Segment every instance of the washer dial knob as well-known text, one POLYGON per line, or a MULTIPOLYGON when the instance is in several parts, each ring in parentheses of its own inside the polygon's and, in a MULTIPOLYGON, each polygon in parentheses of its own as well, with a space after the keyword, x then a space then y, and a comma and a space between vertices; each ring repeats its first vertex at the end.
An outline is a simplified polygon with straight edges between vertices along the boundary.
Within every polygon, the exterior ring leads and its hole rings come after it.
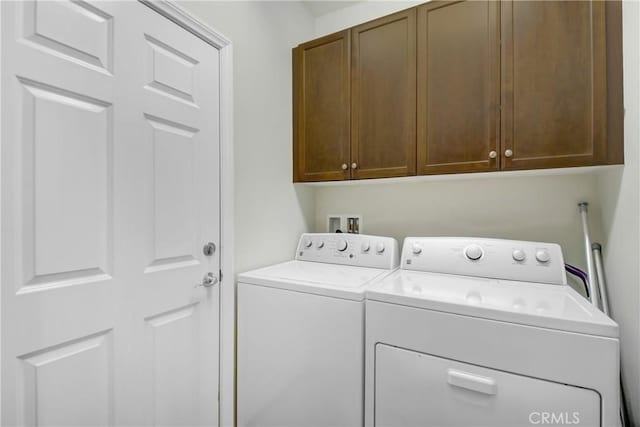
POLYGON ((321 240, 317 242, 316 245, 317 248, 320 249, 324 247, 324 241, 321 240))
POLYGON ((346 241, 347 240, 341 239, 337 241, 337 249, 342 252, 346 250, 348 246, 348 245, 346 241))
POLYGON ((376 252, 379 253, 383 253, 385 250, 385 246, 383 242, 378 242, 376 246, 376 252))
POLYGON ((370 243, 368 241, 364 241, 361 245, 361 248, 362 252, 369 252, 370 248, 370 243))
POLYGON ((524 251, 520 249, 515 249, 512 254, 512 256, 515 261, 520 262, 524 261, 526 257, 526 255, 524 251))
POLYGON ((548 251, 543 249, 536 251, 536 258, 538 262, 542 263, 546 263, 550 261, 550 255, 548 251))
POLYGON ((475 244, 470 244, 472 245, 467 246, 464 251, 466 257, 470 260, 479 260, 483 255, 483 251, 481 247, 479 245, 475 244))
POLYGON ((418 243, 414 243, 412 246, 412 252, 416 255, 420 254, 422 251, 422 247, 418 243))
POLYGON ((306 237, 303 241, 303 243, 304 247, 309 248, 312 246, 312 242, 311 239, 307 238, 306 237))

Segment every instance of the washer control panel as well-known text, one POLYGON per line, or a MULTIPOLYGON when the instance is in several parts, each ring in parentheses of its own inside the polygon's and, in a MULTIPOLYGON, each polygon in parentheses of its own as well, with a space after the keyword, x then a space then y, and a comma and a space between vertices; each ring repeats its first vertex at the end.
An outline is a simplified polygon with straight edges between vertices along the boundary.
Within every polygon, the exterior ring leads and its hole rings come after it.
POLYGON ((301 236, 296 253, 297 260, 329 263, 356 266, 390 269, 398 268, 399 263, 399 250, 397 240, 389 237, 373 236, 357 234, 331 233, 306 233, 301 236))
POLYGON ((401 264, 401 269, 489 278, 563 285, 567 283, 563 256, 561 248, 558 244, 495 239, 446 237, 435 237, 427 238, 409 237, 404 240, 401 264))

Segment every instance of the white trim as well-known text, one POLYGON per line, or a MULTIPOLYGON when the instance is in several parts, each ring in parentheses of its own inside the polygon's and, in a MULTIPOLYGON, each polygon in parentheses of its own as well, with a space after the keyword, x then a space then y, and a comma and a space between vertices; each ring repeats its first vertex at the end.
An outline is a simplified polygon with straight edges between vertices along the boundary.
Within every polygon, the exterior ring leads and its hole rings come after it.
POLYGON ((220 398, 219 406, 220 414, 220 426, 236 426, 235 418, 236 338, 236 288, 234 262, 235 241, 234 236, 234 171, 233 128, 234 124, 233 113, 233 58, 231 45, 220 50, 221 72, 220 80, 221 86, 220 94, 221 152, 220 160, 221 186, 221 264, 224 277, 221 283, 220 310, 220 398))
MULTIPOLYGON (((0 285, 2 285, 2 236, 2 200, 2 153, 4 145, 2 143, 2 119, 4 115, 3 104, 4 106, 4 101, 2 97, 2 90, 4 75, 2 71, 2 43, 0 43, 0 285)), ((0 384, 4 384, 2 381, 2 324, 2 289, 0 289, 0 384)), ((2 410, 3 406, 2 393, 2 387, 0 387, 0 425, 2 422, 2 410)), ((4 5, 0 3, 0 36, 2 33, 2 19, 3 15, 2 11, 4 5)))
POLYGON ((231 45, 231 41, 223 35, 210 27, 188 12, 172 0, 138 0, 190 32, 212 45, 221 50, 231 45))
POLYGON ((164 0, 138 0, 168 19, 179 25, 219 50, 220 68, 220 194, 221 201, 220 224, 220 263, 223 276, 220 282, 220 316, 219 399, 219 426, 235 426, 235 309, 236 305, 235 292, 234 247, 234 206, 233 125, 233 66, 232 45, 230 40, 201 21, 172 1, 164 0))

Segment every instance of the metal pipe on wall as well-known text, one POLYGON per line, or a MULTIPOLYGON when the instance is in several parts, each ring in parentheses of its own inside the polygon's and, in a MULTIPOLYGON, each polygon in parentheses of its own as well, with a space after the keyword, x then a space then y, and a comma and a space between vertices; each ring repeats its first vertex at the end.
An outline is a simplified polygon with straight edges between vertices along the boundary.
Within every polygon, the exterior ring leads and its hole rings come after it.
POLYGON ((598 296, 597 281, 597 276, 595 270, 591 241, 589 231, 587 214, 588 210, 588 202, 581 202, 578 204, 582 221, 583 232, 585 243, 585 253, 587 268, 589 291, 591 302, 597 307, 601 309, 601 302, 598 296))
POLYGON ((593 243, 592 247, 595 269, 597 277, 598 288, 603 312, 609 316, 609 307, 607 293, 607 289, 606 280, 604 272, 603 262, 602 255, 602 246, 598 243, 593 243))

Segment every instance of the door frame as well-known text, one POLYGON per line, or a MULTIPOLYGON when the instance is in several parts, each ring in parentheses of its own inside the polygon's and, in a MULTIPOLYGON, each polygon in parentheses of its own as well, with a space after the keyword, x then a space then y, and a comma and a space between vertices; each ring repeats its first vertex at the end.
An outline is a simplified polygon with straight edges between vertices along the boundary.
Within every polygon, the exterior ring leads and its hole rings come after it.
MULTIPOLYGON (((220 101, 219 111, 220 161, 219 167, 220 181, 220 265, 219 332, 218 419, 219 426, 235 426, 235 313, 234 230, 234 214, 233 115, 233 68, 232 43, 228 38, 201 21, 172 0, 138 0, 143 4, 208 43, 219 51, 220 101)), ((0 148, 2 143, 2 107, 0 103, 0 148)), ((0 44, 0 81, 4 77, 2 71, 2 53, 0 44)), ((0 6, 0 33, 2 28, 2 10, 0 6)), ((1 395, 0 390, 0 420, 2 412, 1 395)), ((0 150, 0 177, 1 173, 1 148, 0 150)), ((2 238, 2 230, 0 226, 0 242, 2 238)), ((0 207, 0 222, 2 219, 2 211, 0 207)), ((1 313, 1 292, 0 294, 0 315, 1 313)), ((0 273, 3 268, 0 262, 0 273)), ((2 195, 0 185, 0 201, 2 195)), ((0 244, 0 256, 2 248, 0 244)))

